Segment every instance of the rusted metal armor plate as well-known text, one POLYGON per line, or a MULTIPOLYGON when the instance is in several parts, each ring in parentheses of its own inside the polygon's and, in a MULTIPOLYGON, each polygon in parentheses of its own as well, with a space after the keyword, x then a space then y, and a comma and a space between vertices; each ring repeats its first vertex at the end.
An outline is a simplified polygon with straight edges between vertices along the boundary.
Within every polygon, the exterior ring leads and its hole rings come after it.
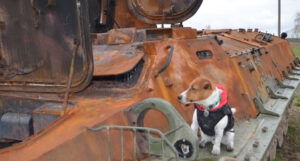
MULTIPOLYGON (((14 69, 22 69, 22 74, 15 73, 2 78, 2 89, 40 91, 42 92, 30 92, 0 91, 0 114, 4 117, 2 127, 9 126, 7 130, 11 136, 17 133, 11 130, 22 131, 29 124, 33 127, 33 135, 24 136, 25 140, 8 148, 0 149, 0 160, 10 161, 31 161, 70 160, 74 161, 119 160, 124 156, 124 160, 147 159, 153 155, 141 141, 142 139, 124 131, 108 131, 90 132, 87 128, 103 126, 141 126, 154 128, 171 135, 177 131, 168 132, 174 121, 167 117, 171 114, 153 109, 154 104, 150 104, 149 113, 135 105, 149 98, 161 98, 171 103, 189 125, 192 121, 194 105, 186 106, 180 103, 177 98, 179 94, 188 88, 190 83, 197 77, 204 77, 225 87, 228 92, 228 103, 238 111, 235 115, 237 124, 235 148, 233 152, 222 151, 221 156, 235 157, 246 160, 248 155, 258 157, 250 160, 262 160, 262 156, 268 156, 267 147, 273 147, 275 130, 285 133, 286 128, 280 127, 285 124, 287 109, 296 88, 300 82, 298 74, 300 65, 299 60, 295 57, 286 40, 273 36, 257 31, 241 29, 237 30, 203 30, 199 31, 189 28, 183 28, 176 24, 169 28, 151 29, 142 27, 148 25, 132 19, 133 15, 147 23, 175 23, 189 17, 202 1, 190 0, 167 1, 157 0, 115 0, 109 0, 113 5, 106 8, 115 8, 115 16, 110 16, 109 24, 117 28, 101 34, 92 29, 93 41, 89 42, 88 29, 94 27, 92 22, 99 14, 95 11, 99 6, 90 7, 90 14, 94 18, 85 17, 84 4, 89 0, 65 1, 52 0, 10 1, 0 0, 0 57, 3 70, 6 62, 13 64, 14 69), (84 90, 69 95, 69 105, 63 111, 63 98, 60 94, 44 92, 64 90, 67 81, 74 48, 74 37, 81 41, 76 58, 75 73, 72 87, 85 87, 78 79, 84 79, 87 86, 84 90), (25 121, 17 125, 12 118, 21 115, 31 121, 25 121), (82 54, 90 50, 92 45, 94 65, 89 60, 92 54, 82 54), (141 110, 140 115, 127 112, 134 108, 141 110), (252 144, 265 137, 258 148, 252 144), (86 74, 94 78, 90 83, 84 72, 88 70, 86 74), (264 127, 271 126, 267 132, 264 127), (282 96, 274 99, 274 95, 282 96), (13 114, 7 118, 7 113, 13 114), (29 2, 36 2, 32 6, 29 2), (38 19, 36 13, 40 13, 38 19), (128 13, 129 8, 132 12, 128 13)), ((210 154, 208 149, 202 149, 198 159, 219 160, 210 154)), ((97 4, 97 0, 92 0, 89 5, 97 4)))
POLYGON ((122 46, 112 47, 108 49, 107 46, 93 46, 94 51, 94 76, 105 76, 116 75, 124 73, 134 68, 142 58, 143 58, 144 54, 142 51, 138 51, 135 47, 136 46, 128 45, 124 45, 122 46))
POLYGON ((0 20, 1 24, 0 33, 0 90, 30 91, 51 92, 63 91, 66 84, 71 66, 71 61, 74 54, 75 56, 74 75, 72 83, 73 90, 79 90, 86 86, 89 81, 89 77, 92 72, 92 58, 91 47, 89 43, 88 20, 87 4, 85 0, 70 0, 58 1, 36 0, 26 1, 20 0, 16 1, 0 0, 0 20))

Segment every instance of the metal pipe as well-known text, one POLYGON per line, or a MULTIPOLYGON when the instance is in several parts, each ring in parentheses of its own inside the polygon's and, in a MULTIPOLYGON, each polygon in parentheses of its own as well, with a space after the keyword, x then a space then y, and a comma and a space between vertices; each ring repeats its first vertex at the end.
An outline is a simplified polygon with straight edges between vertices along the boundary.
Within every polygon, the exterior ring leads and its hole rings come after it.
POLYGON ((280 36, 281 32, 281 0, 278 0, 278 36, 280 36))
POLYGON ((121 129, 121 161, 124 161, 124 131, 125 130, 121 129))
POLYGON ((74 42, 75 48, 73 52, 72 57, 70 68, 69 74, 66 86, 66 91, 64 96, 63 109, 63 113, 64 115, 67 110, 68 106, 69 92, 70 94, 70 92, 72 81, 74 75, 75 61, 77 54, 77 53, 79 46, 79 42, 76 40, 74 40, 74 42))
POLYGON ((108 161, 112 161, 112 148, 111 141, 110 128, 108 127, 106 127, 107 132, 107 136, 108 140, 107 138, 108 142, 108 161))

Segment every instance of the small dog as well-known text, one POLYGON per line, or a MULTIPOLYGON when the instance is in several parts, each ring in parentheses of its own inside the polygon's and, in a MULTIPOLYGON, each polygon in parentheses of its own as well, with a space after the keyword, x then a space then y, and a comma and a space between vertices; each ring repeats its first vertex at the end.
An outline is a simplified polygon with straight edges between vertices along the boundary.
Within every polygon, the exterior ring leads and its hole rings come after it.
POLYGON ((234 125, 234 121, 233 114, 237 111, 233 108, 230 108, 227 102, 227 92, 222 86, 213 84, 207 79, 199 77, 192 81, 188 89, 180 94, 177 98, 184 104, 189 104, 193 103, 195 107, 195 112, 194 110, 191 128, 197 135, 200 130, 201 137, 200 142, 200 146, 204 147, 206 143, 210 142, 214 143, 212 153, 214 155, 220 155, 220 147, 221 143, 227 146, 227 151, 232 151, 234 147, 234 135, 235 135, 233 127, 234 125))

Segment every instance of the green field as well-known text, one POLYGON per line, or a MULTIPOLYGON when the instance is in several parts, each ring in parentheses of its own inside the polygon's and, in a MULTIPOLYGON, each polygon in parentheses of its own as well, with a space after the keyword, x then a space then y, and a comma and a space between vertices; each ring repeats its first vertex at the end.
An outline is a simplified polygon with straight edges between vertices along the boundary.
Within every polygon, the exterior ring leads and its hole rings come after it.
MULTIPOLYGON (((275 160, 273 161, 299 161, 300 159, 300 131, 300 88, 298 88, 295 97, 292 108, 290 110, 288 125, 289 124, 288 130, 288 134, 285 138, 285 140, 282 148, 278 148, 277 151, 277 155, 275 160)), ((291 47, 295 54, 299 57, 300 57, 300 44, 299 42, 293 43, 291 43, 291 47)))
POLYGON ((300 46, 295 46, 297 47, 292 47, 292 49, 297 56, 300 57, 300 46))

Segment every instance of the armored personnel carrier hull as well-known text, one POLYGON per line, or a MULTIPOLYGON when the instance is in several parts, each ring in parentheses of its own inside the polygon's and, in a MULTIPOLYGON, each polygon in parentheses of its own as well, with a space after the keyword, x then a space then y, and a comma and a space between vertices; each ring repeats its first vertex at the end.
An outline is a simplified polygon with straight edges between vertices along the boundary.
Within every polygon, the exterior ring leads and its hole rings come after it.
POLYGON ((282 146, 284 137, 287 133, 287 120, 289 109, 294 93, 300 82, 300 63, 290 48, 288 41, 279 37, 251 29, 198 30, 181 26, 180 22, 184 21, 197 11, 203 1, 168 1, 110 0, 102 1, 70 0, 62 1, 48 0, 14 1, 0 0, 0 92, 1 113, 0 126, 0 160, 11 161, 19 160, 54 161, 76 160, 83 161, 99 160, 103 161, 126 160, 274 160, 276 148, 282 146), (178 95, 187 88, 192 80, 203 76, 225 87, 228 92, 228 103, 237 110, 235 115, 236 122, 235 148, 231 153, 222 148, 221 156, 210 155, 211 147, 199 148, 198 138, 190 128, 194 109, 193 105, 185 106, 177 100, 178 95), (171 28, 155 28, 156 23, 166 23, 173 24, 171 28), (189 147, 187 152, 181 147, 189 147))

